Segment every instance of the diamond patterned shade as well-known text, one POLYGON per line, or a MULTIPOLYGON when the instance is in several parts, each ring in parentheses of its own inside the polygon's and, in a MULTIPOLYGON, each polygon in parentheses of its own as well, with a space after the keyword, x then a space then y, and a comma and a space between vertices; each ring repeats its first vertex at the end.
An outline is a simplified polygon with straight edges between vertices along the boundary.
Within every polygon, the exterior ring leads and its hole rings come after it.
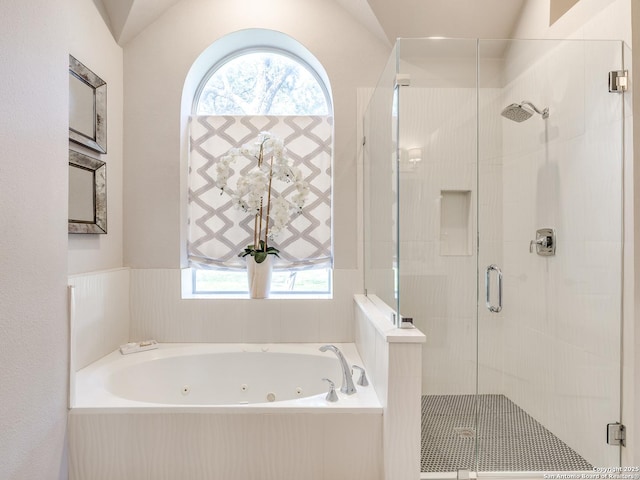
MULTIPOLYGON (((234 207, 230 197, 215 186, 215 164, 232 148, 238 148, 255 140, 260 132, 267 131, 284 141, 288 157, 302 172, 310 187, 310 193, 301 214, 294 216, 286 229, 270 245, 280 250, 280 257, 274 265, 274 269, 298 269, 332 266, 331 173, 333 118, 328 116, 192 116, 190 120, 188 214, 188 258, 190 266, 208 268, 245 269, 245 260, 237 255, 253 242, 253 216, 234 207)), ((228 186, 233 189, 237 177, 251 168, 250 158, 236 161, 228 186)))

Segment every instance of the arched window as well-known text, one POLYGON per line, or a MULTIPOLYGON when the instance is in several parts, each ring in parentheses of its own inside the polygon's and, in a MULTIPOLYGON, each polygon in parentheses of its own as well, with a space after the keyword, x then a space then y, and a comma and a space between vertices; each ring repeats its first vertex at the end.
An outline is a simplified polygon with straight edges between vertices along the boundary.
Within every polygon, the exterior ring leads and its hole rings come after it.
MULTIPOLYGON (((277 236, 270 238, 270 244, 280 250, 280 258, 275 262, 272 280, 272 294, 330 294, 332 258, 331 217, 331 175, 333 124, 331 98, 324 71, 319 71, 299 55, 301 44, 292 50, 273 45, 247 46, 222 55, 202 78, 194 96, 189 132, 189 181, 187 257, 193 272, 193 293, 243 293, 247 291, 244 259, 237 256, 248 245, 254 243, 255 228, 252 215, 238 209, 239 199, 237 180, 250 172, 252 159, 238 153, 266 133, 284 143, 287 159, 303 180, 297 186, 306 185, 307 190, 302 209, 290 217, 277 236)), ((292 184, 281 195, 296 193, 292 184)), ((292 39, 281 34, 290 44, 292 39)), ((246 35, 247 40, 255 35, 246 35)))
POLYGON ((301 59, 281 50, 261 48, 244 50, 237 52, 215 65, 206 76, 197 92, 194 104, 194 114, 201 115, 330 115, 330 100, 326 88, 315 72, 301 59))

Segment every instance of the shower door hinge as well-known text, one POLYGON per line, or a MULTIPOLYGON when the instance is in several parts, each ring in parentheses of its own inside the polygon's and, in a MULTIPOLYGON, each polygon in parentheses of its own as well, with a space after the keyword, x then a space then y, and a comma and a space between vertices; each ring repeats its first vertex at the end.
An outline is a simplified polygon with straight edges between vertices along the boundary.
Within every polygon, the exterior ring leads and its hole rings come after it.
POLYGON ((609 92, 616 93, 622 93, 626 91, 628 87, 628 70, 621 70, 617 71, 609 71, 609 92))
POLYGON ((366 145, 366 136, 363 136, 362 144, 363 146, 366 145))
POLYGON ((607 444, 614 446, 625 446, 626 430, 625 426, 618 422, 607 424, 607 444))

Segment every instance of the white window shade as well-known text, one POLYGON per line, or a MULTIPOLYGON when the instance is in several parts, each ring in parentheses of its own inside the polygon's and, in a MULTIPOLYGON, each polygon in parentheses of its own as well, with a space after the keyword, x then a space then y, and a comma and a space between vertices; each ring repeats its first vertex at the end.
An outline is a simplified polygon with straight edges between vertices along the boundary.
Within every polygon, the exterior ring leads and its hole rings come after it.
MULTIPOLYGON (((301 214, 295 215, 286 229, 269 244, 280 250, 280 257, 274 265, 274 269, 298 269, 332 266, 331 203, 331 170, 333 119, 328 116, 192 116, 190 120, 189 155, 188 241, 187 250, 190 267, 208 268, 245 269, 245 260, 237 255, 253 242, 253 216, 234 207, 230 196, 215 186, 215 164, 232 148, 239 148, 256 140, 260 132, 267 131, 284 141, 288 157, 302 172, 310 187, 310 192, 301 214)), ((250 159, 239 159, 234 165, 229 184, 231 188, 241 173, 251 168, 250 159)))

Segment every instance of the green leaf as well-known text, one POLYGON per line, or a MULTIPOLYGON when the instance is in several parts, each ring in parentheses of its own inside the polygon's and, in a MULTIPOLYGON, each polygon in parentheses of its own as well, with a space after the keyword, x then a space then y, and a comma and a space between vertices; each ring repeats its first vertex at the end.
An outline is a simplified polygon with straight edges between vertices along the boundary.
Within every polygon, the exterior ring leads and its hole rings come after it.
POLYGON ((279 254, 279 250, 273 247, 268 247, 266 251, 267 254, 271 254, 276 256, 276 257, 280 258, 278 254, 279 254))
POLYGON ((257 263, 262 263, 267 257, 267 255, 274 255, 279 258, 279 250, 273 247, 269 247, 264 250, 265 242, 261 240, 259 244, 261 248, 255 248, 255 245, 249 245, 244 249, 245 250, 237 255, 240 257, 245 257, 249 255, 253 256, 257 263))

